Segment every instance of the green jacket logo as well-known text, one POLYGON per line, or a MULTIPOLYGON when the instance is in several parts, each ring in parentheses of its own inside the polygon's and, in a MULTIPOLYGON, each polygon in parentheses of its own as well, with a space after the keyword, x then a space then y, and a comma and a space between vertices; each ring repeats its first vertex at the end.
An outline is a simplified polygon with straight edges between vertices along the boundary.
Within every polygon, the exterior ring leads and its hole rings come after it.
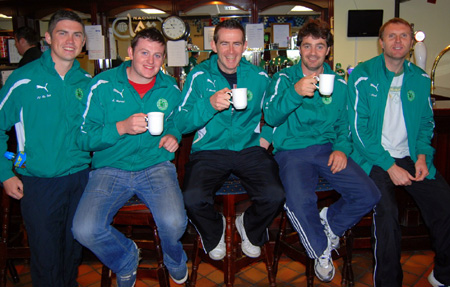
POLYGON ((75 96, 78 100, 82 100, 83 96, 83 89, 79 88, 77 88, 75 92, 75 96))
POLYGON ((157 106, 159 110, 163 111, 167 110, 167 109, 169 105, 168 106, 168 101, 166 99, 162 98, 160 98, 157 102, 157 106))
POLYGON ((332 97, 330 96, 328 97, 322 97, 322 102, 326 105, 330 104, 332 101, 332 97))
POLYGON ((247 101, 251 101, 253 99, 253 95, 252 91, 248 90, 247 95, 247 101))
POLYGON ((415 98, 415 92, 411 90, 410 89, 407 93, 407 97, 409 101, 413 101, 415 98))

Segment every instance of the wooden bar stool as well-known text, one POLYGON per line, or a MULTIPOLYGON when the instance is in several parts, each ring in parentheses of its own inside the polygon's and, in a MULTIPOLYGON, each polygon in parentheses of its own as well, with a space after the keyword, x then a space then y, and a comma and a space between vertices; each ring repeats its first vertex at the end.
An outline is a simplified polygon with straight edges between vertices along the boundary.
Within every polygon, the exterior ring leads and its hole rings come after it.
MULTIPOLYGON (((280 228, 276 240, 274 250, 274 256, 273 271, 276 277, 278 269, 279 259, 283 253, 292 259, 300 262, 306 267, 307 285, 309 287, 314 286, 314 278, 315 274, 314 269, 314 259, 309 258, 299 239, 298 233, 294 230, 288 233, 286 228, 288 219, 285 211, 283 209, 280 222, 280 228)), ((352 265, 353 236, 350 228, 340 239, 340 246, 337 252, 332 252, 333 260, 342 257, 344 262, 342 272, 342 286, 354 286, 354 279, 352 265)), ((332 202, 336 201, 340 196, 325 179, 320 178, 316 189, 316 193, 318 197, 318 207, 321 208, 325 206, 329 206, 332 202)))
MULTIPOLYGON (((12 246, 10 243, 11 236, 10 234, 11 212, 11 199, 3 190, 2 186, 0 184, 0 192, 2 193, 1 206, 1 216, 2 228, 0 240, 0 287, 6 287, 6 281, 7 271, 9 270, 12 279, 14 284, 19 283, 20 280, 16 270, 12 261, 14 259, 30 259, 30 251, 27 242, 22 242, 22 245, 18 246, 12 246)), ((27 241, 26 236, 26 232, 23 228, 23 232, 24 240, 22 241, 27 241)))
POLYGON ((216 202, 223 202, 223 209, 222 213, 226 220, 225 232, 226 254, 223 260, 212 260, 204 251, 199 234, 194 242, 193 251, 191 281, 191 286, 195 286, 197 278, 198 267, 201 261, 207 262, 224 272, 224 280, 225 286, 233 286, 235 279, 235 274, 252 263, 258 261, 263 257, 267 269, 270 286, 276 286, 274 274, 272 270, 272 265, 273 261, 271 249, 269 242, 261 247, 261 256, 258 258, 251 258, 244 255, 239 247, 240 241, 236 233, 235 223, 236 213, 236 203, 249 199, 248 194, 242 186, 239 179, 232 174, 216 194, 216 202))
MULTIPOLYGON (((137 278, 150 278, 158 280, 161 287, 170 287, 169 275, 168 271, 163 262, 163 254, 157 228, 150 210, 134 195, 118 212, 115 217, 112 224, 115 225, 125 226, 124 234, 131 239, 133 231, 133 227, 141 226, 149 227, 152 231, 153 238, 148 239, 132 238, 139 248, 141 248, 141 256, 144 257, 147 253, 148 250, 150 254, 155 254, 157 263, 156 267, 138 266, 137 278)), ((111 287, 112 271, 103 264, 101 280, 101 287, 111 287)))

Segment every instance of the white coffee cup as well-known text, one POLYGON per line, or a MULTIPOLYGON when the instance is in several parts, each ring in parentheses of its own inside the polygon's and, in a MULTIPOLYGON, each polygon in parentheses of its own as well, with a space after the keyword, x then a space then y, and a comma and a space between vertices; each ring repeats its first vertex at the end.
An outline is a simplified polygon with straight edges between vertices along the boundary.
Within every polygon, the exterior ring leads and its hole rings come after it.
POLYGON ((335 75, 333 74, 320 74, 319 77, 315 76, 314 78, 318 81, 319 81, 319 86, 315 86, 319 89, 319 93, 324 96, 331 96, 331 95, 333 92, 334 87, 334 83, 335 75))
POLYGON ((148 112, 147 115, 146 119, 147 123, 147 128, 149 131, 151 135, 161 135, 163 131, 164 113, 162 112, 148 112))
POLYGON ((232 89, 231 92, 227 92, 232 98, 232 100, 230 100, 230 103, 233 104, 233 105, 236 110, 241 110, 246 108, 247 106, 247 88, 234 88, 236 89, 232 89))

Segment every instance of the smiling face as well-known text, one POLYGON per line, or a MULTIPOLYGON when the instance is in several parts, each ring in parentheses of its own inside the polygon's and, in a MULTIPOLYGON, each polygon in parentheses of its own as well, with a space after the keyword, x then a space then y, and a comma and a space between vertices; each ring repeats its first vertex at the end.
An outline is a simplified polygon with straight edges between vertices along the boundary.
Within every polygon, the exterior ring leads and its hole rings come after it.
POLYGON ((218 31, 218 35, 217 42, 211 41, 211 46, 214 52, 216 52, 218 57, 218 66, 223 72, 228 74, 232 74, 236 72, 243 53, 247 46, 247 41, 243 42, 244 35, 240 29, 233 29, 223 28, 218 31))
POLYGON ((323 72, 323 65, 324 61, 330 50, 330 47, 327 47, 326 39, 318 38, 314 38, 310 35, 304 37, 299 48, 301 57, 302 70, 305 75, 309 75, 313 73, 319 74, 323 72))
POLYGON ((385 57, 387 61, 393 60, 394 61, 402 61, 406 58, 412 47, 413 43, 413 39, 411 33, 411 28, 407 25, 400 23, 391 23, 385 27, 382 36, 379 40, 379 42, 384 52, 385 57))
POLYGON ((60 20, 56 25, 51 35, 46 31, 45 36, 46 42, 50 45, 51 49, 51 54, 52 58, 56 65, 64 64, 64 62, 73 63, 74 59, 79 55, 85 43, 85 37, 83 27, 80 23, 72 20, 60 20))
POLYGON ((128 47, 128 54, 132 62, 131 66, 128 70, 128 79, 136 83, 143 84, 149 83, 156 76, 160 69, 163 64, 165 56, 165 47, 162 43, 154 41, 144 38, 140 38, 134 48, 128 47))

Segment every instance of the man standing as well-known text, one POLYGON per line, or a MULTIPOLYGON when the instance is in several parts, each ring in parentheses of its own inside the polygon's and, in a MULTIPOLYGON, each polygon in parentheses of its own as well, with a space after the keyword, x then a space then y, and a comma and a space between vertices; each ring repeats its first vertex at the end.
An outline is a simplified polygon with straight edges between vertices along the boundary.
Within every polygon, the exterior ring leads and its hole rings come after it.
POLYGON ((175 167, 171 162, 178 147, 178 139, 182 137, 168 118, 181 99, 179 90, 174 79, 166 75, 160 70, 165 58, 166 41, 155 27, 138 31, 127 51, 131 60, 123 63, 117 68, 101 73, 92 80, 86 109, 83 115, 84 119, 78 141, 83 150, 94 151, 92 170, 88 184, 81 200, 75 216, 73 230, 75 238, 94 253, 107 266, 117 274, 117 283, 119 287, 130 287, 135 285, 139 254, 136 244, 125 236, 111 225, 114 215, 134 194, 151 210, 157 226, 164 256, 164 262, 172 279, 179 285, 186 281, 188 272, 186 264, 187 258, 180 240, 186 228, 187 220, 175 167), (160 135, 151 135, 147 129, 147 121, 151 121, 146 115, 150 112, 164 112, 164 132, 160 135))
POLYGON ((26 152, 26 167, 15 169, 21 176, 20 180, 13 172, 11 163, 1 156, 0 163, 0 178, 8 195, 16 199, 21 199, 21 210, 26 226, 31 254, 31 274, 33 286, 53 287, 78 286, 76 281, 82 248, 73 238, 71 230, 73 216, 88 179, 88 168, 90 157, 88 152, 82 152, 76 145, 76 139, 81 121, 82 100, 85 96, 83 92, 91 78, 89 74, 82 70, 75 59, 79 54, 85 42, 84 24, 78 15, 71 11, 61 10, 55 13, 50 20, 48 30, 45 34, 46 41, 50 46, 50 50, 46 51, 41 58, 13 72, 0 92, 0 132, 1 153, 5 153, 7 137, 4 133, 15 124, 18 137, 18 151, 26 152))
POLYGON ((434 124, 432 107, 430 99, 430 79, 426 73, 406 59, 413 44, 413 29, 407 21, 399 18, 393 18, 380 27, 379 42, 383 50, 382 54, 357 66, 353 71, 349 80, 349 111, 352 134, 355 145, 354 158, 370 176, 381 191, 382 196, 374 211, 373 231, 375 260, 374 286, 401 286, 403 275, 400 261, 401 251, 401 232, 398 220, 398 210, 395 198, 395 186, 403 186, 411 194, 421 211, 422 216, 430 231, 434 249, 436 253, 434 270, 428 278, 433 286, 450 286, 450 188, 433 164, 434 150, 431 146, 434 124))
POLYGON ((279 165, 281 178, 286 194, 286 211, 302 242, 310 258, 315 259, 315 272, 320 281, 329 282, 333 279, 335 272, 330 252, 339 246, 339 238, 349 228, 356 224, 364 215, 370 211, 379 199, 380 195, 375 185, 359 166, 348 156, 352 149, 347 121, 347 88, 344 80, 336 75, 334 81, 334 90, 331 96, 319 94, 316 77, 320 74, 335 74, 328 64, 324 63, 333 43, 333 37, 327 23, 319 20, 306 22, 297 35, 301 59, 299 64, 275 74, 269 88, 264 112, 266 122, 274 127, 273 141, 275 158, 279 165), (339 200, 319 213, 317 206, 317 197, 315 192, 319 176, 325 178, 341 196, 339 200))
POLYGON ((37 33, 33 29, 29 27, 25 26, 18 28, 14 34, 15 40, 15 45, 18 51, 22 58, 19 62, 18 66, 20 67, 24 65, 41 57, 42 53, 40 47, 40 39, 37 33))
POLYGON ((242 238, 242 250, 248 257, 259 257, 261 247, 268 238, 266 230, 278 213, 284 199, 284 193, 278 175, 278 167, 272 156, 266 150, 271 140, 271 131, 263 137, 260 132, 260 122, 262 114, 262 103, 265 90, 270 80, 265 72, 241 57, 247 46, 244 28, 235 20, 227 20, 216 26, 211 44, 213 50, 217 54, 195 67, 188 76, 183 91, 184 99, 175 116, 176 125, 182 133, 196 132, 192 147, 190 161, 186 166, 186 173, 184 181, 184 198, 189 218, 193 222, 202 238, 203 246, 213 260, 220 260, 225 256, 224 229, 223 217, 214 209, 214 195, 232 173, 240 178, 242 185, 248 193, 253 203, 244 213, 236 218, 236 227, 242 238), (237 110, 230 104, 230 92, 233 87, 247 88, 248 106, 242 110, 237 110))

